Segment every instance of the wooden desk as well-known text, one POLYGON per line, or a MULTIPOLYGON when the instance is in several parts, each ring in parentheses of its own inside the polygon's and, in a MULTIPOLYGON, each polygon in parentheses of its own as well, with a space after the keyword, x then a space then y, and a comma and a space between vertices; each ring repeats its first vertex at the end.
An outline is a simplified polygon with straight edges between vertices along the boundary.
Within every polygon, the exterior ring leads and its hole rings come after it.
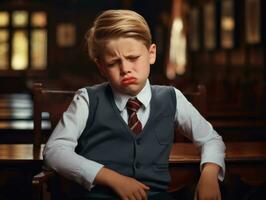
MULTIPOLYGON (((234 142, 226 143, 226 178, 233 176, 238 176, 246 183, 250 185, 258 185, 266 180, 266 141, 264 142, 234 142)), ((170 191, 184 186, 193 181, 197 181, 200 174, 199 170, 200 156, 199 152, 192 143, 174 143, 169 159, 170 165, 170 172, 172 177, 172 182, 170 187, 170 191)), ((34 149, 32 144, 2 144, 0 147, 0 162, 1 166, 14 166, 18 168, 25 165, 24 169, 28 169, 30 165, 34 170, 39 169, 40 173, 43 159, 42 154, 43 146, 39 149, 34 149)))
MULTIPOLYGON (((227 142, 226 145, 226 163, 243 162, 266 161, 266 141, 261 141, 263 142, 227 142)), ((173 146, 170 156, 169 161, 171 163, 199 163, 200 159, 200 153, 192 143, 175 143, 173 146)))
MULTIPOLYGON (((266 162, 266 141, 261 142, 230 142, 226 143, 226 157, 225 159, 227 164, 234 163, 245 163, 266 162)), ((43 158, 42 152, 44 147, 44 145, 41 146, 41 148, 34 149, 32 144, 0 144, 0 163, 7 162, 42 162, 43 158)), ((174 143, 169 159, 170 164, 199 164, 200 160, 200 153, 192 143, 174 143)))
POLYGON ((174 143, 171 152, 169 159, 170 167, 170 172, 172 179, 169 187, 169 191, 174 192, 187 185, 191 182, 198 178, 199 174, 200 174, 199 170, 200 154, 199 152, 192 143, 174 143))

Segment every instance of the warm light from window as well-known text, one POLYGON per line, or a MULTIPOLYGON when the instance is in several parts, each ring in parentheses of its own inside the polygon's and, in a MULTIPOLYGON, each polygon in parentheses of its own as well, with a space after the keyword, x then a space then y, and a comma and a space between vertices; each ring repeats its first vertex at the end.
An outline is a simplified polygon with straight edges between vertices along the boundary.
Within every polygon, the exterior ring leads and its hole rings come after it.
POLYGON ((171 80, 175 79, 176 75, 175 66, 170 62, 168 62, 167 65, 166 73, 166 77, 171 80))
POLYGON ((261 36, 262 31, 261 31, 263 24, 262 26, 261 20, 265 20, 264 19, 261 15, 265 15, 265 8, 261 9, 261 4, 263 3, 259 1, 261 0, 246 0, 245 3, 245 31, 246 41, 250 44, 256 44, 260 42, 261 42, 261 36))
POLYGON ((0 12, 0 26, 7 26, 9 23, 9 16, 8 12, 0 12))
POLYGON ((13 26, 17 27, 26 26, 28 23, 28 12, 26 11, 14 11, 12 17, 12 22, 13 26))
POLYGON ((3 11, 0 11, 0 70, 22 70, 33 69, 42 70, 47 68, 48 35, 47 32, 47 13, 44 11, 13 10, 7 10, 3 11))
POLYGON ((234 22, 233 18, 229 17, 224 17, 222 20, 222 28, 225 30, 229 30, 230 31, 234 29, 234 22))
POLYGON ((200 47, 200 40, 199 32, 200 28, 199 19, 199 9, 193 8, 192 8, 190 12, 189 23, 189 39, 190 43, 189 43, 191 50, 198 50, 200 47))
POLYGON ((3 69, 7 69, 8 65, 8 52, 9 48, 8 41, 8 31, 6 30, 0 30, 0 70, 3 69))
POLYGON ((233 35, 235 26, 234 17, 234 1, 230 0, 225 0, 220 3, 222 3, 221 8, 221 46, 224 48, 232 48, 234 44, 234 40, 233 35))
MULTIPOLYGON (((185 35, 183 31, 183 23, 182 19, 178 17, 174 19, 172 26, 170 42, 169 64, 169 67, 174 68, 176 74, 181 75, 185 73, 186 67, 186 39, 185 35)), ((170 74, 168 73, 174 70, 171 69, 167 69, 170 71, 166 74, 170 74)), ((171 76, 167 77, 170 78, 171 76)))
POLYGON ((46 26, 47 22, 47 17, 45 12, 34 12, 33 14, 32 12, 31 21, 31 25, 34 26, 42 27, 46 26))
POLYGON ((204 7, 204 13, 203 11, 204 17, 204 35, 203 33, 204 39, 204 45, 206 49, 210 49, 210 50, 215 48, 216 42, 216 23, 215 25, 216 19, 215 20, 216 15, 215 10, 215 6, 214 2, 209 2, 211 3, 207 3, 204 7))
POLYGON ((32 49, 31 54, 31 58, 32 68, 35 69, 45 69, 47 65, 47 34, 46 30, 33 30, 32 33, 31 47, 32 49))
POLYGON ((22 70, 27 68, 28 66, 28 40, 26 31, 20 30, 16 31, 15 31, 13 36, 12 43, 12 52, 11 65, 12 69, 17 70, 22 70))

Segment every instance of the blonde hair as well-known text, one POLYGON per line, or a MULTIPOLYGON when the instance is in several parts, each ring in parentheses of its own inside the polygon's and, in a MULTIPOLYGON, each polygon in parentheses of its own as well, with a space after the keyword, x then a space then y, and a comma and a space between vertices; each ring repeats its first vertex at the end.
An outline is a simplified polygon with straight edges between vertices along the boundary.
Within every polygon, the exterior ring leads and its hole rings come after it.
POLYGON ((136 39, 142 41, 145 46, 149 48, 151 44, 151 35, 149 27, 146 21, 142 16, 135 12, 131 10, 106 10, 96 18, 92 27, 88 31, 85 38, 87 42, 87 47, 88 53, 92 60, 96 61, 95 60, 100 58, 103 51, 104 47, 108 41, 112 39, 116 39, 122 37, 128 37, 136 39))

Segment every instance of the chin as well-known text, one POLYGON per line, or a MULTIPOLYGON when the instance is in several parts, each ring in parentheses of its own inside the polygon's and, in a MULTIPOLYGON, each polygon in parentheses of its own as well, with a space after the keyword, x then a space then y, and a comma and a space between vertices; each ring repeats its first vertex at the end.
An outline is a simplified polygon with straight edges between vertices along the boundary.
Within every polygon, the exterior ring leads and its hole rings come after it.
POLYGON ((127 95, 134 96, 138 94, 141 90, 137 88, 133 87, 130 87, 126 88, 124 91, 123 89, 123 93, 126 93, 127 95))

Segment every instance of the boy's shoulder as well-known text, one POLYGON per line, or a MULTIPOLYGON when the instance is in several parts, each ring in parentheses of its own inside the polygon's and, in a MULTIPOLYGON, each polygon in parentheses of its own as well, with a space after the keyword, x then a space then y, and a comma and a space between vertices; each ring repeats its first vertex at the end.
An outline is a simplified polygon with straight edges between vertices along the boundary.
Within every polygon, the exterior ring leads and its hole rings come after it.
POLYGON ((178 96, 178 95, 182 95, 184 94, 180 91, 181 90, 175 87, 176 86, 168 85, 154 85, 152 84, 151 86, 152 90, 164 91, 173 92, 178 96))
POLYGON ((164 90, 168 89, 172 89, 175 87, 168 85, 162 85, 152 84, 151 87, 155 89, 166 89, 164 90))
POLYGON ((173 86, 165 85, 151 85, 152 96, 153 102, 157 102, 157 106, 154 106, 156 107, 158 106, 163 107, 168 110, 170 107, 170 110, 175 110, 176 104, 176 99, 175 90, 173 86), (163 105, 162 103, 163 101, 163 105))
POLYGON ((81 88, 77 90, 76 94, 88 96, 91 98, 95 96, 99 95, 104 92, 105 92, 108 87, 109 84, 106 82, 102 82, 104 83, 101 83, 93 85, 86 86, 81 88))
POLYGON ((155 93, 162 92, 162 93, 169 92, 174 92, 174 87, 173 86, 165 85, 151 85, 151 90, 157 92, 155 93))
POLYGON ((157 97, 168 95, 173 96, 171 97, 175 98, 175 88, 173 86, 165 85, 151 85, 151 89, 154 96, 159 96, 157 97))
POLYGON ((86 86, 80 89, 82 90, 86 90, 88 94, 96 94, 100 92, 102 92, 106 89, 109 84, 106 82, 102 82, 104 83, 101 83, 93 85, 86 86))

